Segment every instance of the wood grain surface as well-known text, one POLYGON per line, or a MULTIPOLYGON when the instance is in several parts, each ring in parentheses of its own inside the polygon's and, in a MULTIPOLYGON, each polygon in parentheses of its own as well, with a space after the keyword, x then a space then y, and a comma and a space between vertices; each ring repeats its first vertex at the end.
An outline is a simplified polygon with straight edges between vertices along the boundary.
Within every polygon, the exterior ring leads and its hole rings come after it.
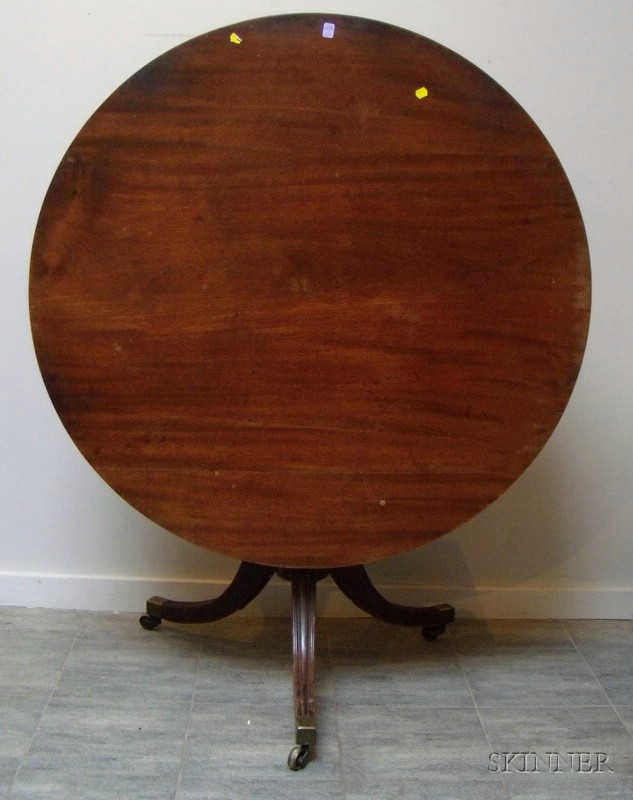
POLYGON ((37 227, 31 263, 30 304, 35 348, 45 383, 60 418, 84 456, 115 491, 152 520, 193 543, 249 561, 287 567, 334 567, 380 559, 423 544, 457 527, 493 501, 520 475, 546 442, 566 405, 581 363, 589 319, 589 258, 582 221, 570 185, 552 149, 526 112, 492 78, 441 45, 396 27, 349 16, 294 15, 256 20, 198 37, 158 58, 127 81, 97 110, 72 144, 52 180, 37 227), (333 39, 322 35, 325 21, 335 24, 333 39))

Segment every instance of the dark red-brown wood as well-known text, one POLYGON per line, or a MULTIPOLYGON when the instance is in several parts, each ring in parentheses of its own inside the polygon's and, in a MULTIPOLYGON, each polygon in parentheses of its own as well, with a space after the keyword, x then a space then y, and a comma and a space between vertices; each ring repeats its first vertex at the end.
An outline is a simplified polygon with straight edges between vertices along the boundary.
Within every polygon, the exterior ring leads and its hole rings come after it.
POLYGON ((530 463, 549 437, 566 404, 581 362, 589 318, 589 259, 582 221, 569 183, 551 147, 523 109, 488 76, 452 52, 418 35, 384 24, 340 16, 299 15, 256 20, 193 39, 152 62, 120 87, 90 119, 63 158, 43 205, 33 248, 30 293, 33 338, 46 386, 62 421, 84 456, 118 493, 146 515, 188 541, 255 563, 305 568, 346 566, 385 557, 428 542, 469 519, 500 495, 530 463), (336 23, 334 38, 322 37, 323 22, 336 23))

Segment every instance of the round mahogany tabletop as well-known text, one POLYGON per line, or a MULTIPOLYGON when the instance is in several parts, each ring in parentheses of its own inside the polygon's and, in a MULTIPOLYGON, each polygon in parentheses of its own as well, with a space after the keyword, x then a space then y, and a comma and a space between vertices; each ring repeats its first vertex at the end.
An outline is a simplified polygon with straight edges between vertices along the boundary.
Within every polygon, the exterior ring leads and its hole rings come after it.
POLYGON ((103 103, 74 140, 52 180, 37 227, 31 262, 30 305, 35 348, 45 383, 60 418, 83 455, 112 488, 141 512, 185 540, 247 561, 284 567, 337 567, 377 560, 426 543, 466 521, 498 497, 532 461, 557 425, 578 374, 587 333, 590 287, 588 248, 579 209, 560 162, 530 116, 494 80, 455 53, 415 33, 358 17, 303 14, 253 20, 197 37, 161 56, 130 78, 103 103))

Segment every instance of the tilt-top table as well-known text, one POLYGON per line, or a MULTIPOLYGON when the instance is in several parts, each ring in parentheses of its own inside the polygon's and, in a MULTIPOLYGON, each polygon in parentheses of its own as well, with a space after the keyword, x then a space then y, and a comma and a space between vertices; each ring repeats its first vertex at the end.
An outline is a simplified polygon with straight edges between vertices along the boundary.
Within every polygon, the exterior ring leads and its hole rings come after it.
POLYGON ((523 109, 487 75, 446 48, 406 30, 360 18, 307 14, 258 19, 200 36, 161 56, 129 79, 95 112, 66 153, 47 194, 36 231, 31 266, 30 302, 34 342, 45 384, 64 425, 84 456, 112 488, 149 518, 189 541, 243 561, 230 588, 216 600, 191 604, 152 597, 142 624, 150 629, 164 620, 192 622, 216 620, 246 605, 277 571, 292 582, 296 742, 288 761, 293 770, 304 766, 314 747, 314 644, 316 580, 329 573, 344 593, 366 611, 391 622, 422 627, 428 639, 440 634, 455 612, 447 604, 419 610, 390 603, 375 590, 361 564, 415 548, 452 530, 492 502, 518 477, 546 442, 566 405, 581 363, 589 317, 589 259, 582 221, 569 183, 551 147, 523 109))

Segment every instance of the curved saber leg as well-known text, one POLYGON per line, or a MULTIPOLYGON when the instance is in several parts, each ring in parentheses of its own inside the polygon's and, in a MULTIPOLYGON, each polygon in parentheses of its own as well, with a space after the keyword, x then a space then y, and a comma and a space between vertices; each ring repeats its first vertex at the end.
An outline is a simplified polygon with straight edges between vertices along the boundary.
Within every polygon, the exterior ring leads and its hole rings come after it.
POLYGON ((444 632, 446 624, 453 621, 455 617, 454 608, 446 603, 427 607, 413 607, 393 603, 380 594, 371 581, 363 565, 349 567, 332 569, 330 573, 337 586, 350 600, 362 610, 377 618, 389 623, 406 626, 421 627, 425 638, 431 640, 444 632))
POLYGON ((274 568, 247 562, 242 562, 231 584, 215 599, 195 602, 177 601, 159 597, 152 597, 147 602, 147 615, 140 617, 140 625, 149 630, 155 628, 164 620, 181 623, 202 623, 220 620, 243 608, 261 592, 275 572, 274 568))

